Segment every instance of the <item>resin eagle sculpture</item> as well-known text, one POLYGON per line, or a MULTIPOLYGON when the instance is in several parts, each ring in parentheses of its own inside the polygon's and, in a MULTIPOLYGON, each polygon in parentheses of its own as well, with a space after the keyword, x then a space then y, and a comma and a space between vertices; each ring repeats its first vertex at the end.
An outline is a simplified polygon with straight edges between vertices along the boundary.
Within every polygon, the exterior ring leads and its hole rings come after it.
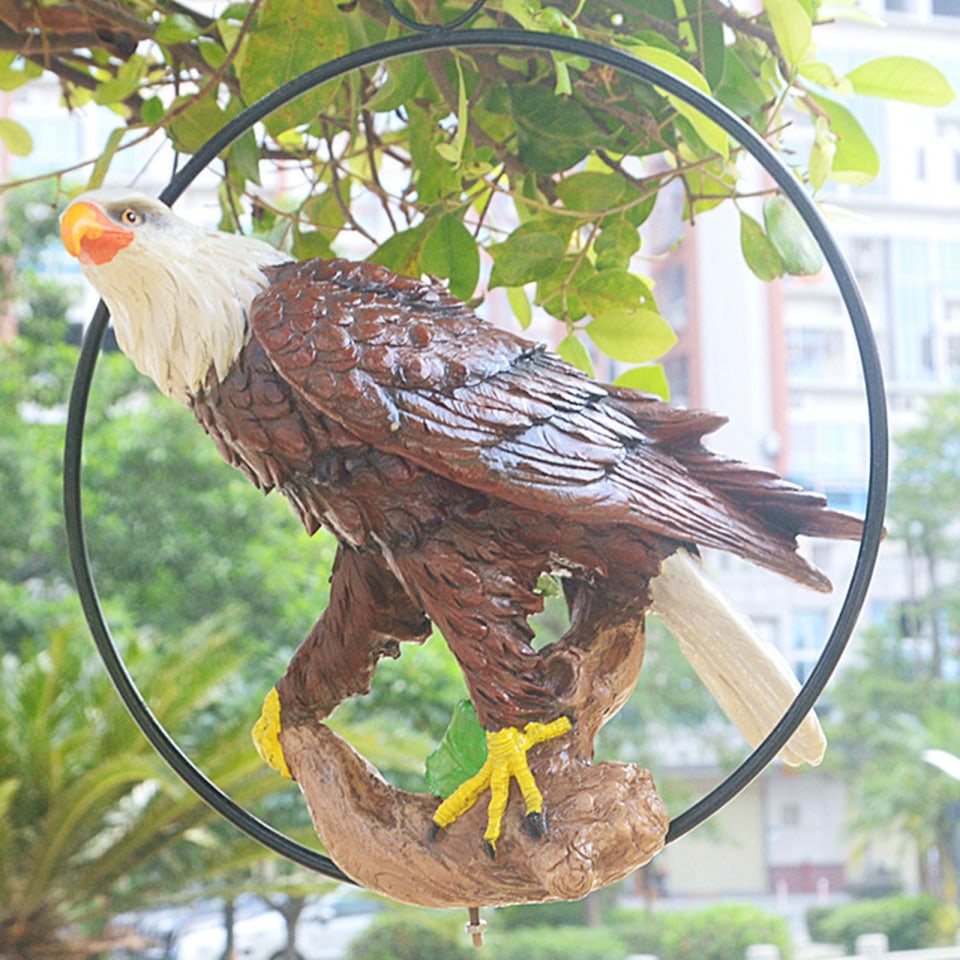
MULTIPOLYGON (((526 750, 576 724, 533 644, 528 617, 543 608, 537 581, 545 572, 626 603, 644 595, 663 616, 714 695, 753 744, 764 737, 789 705, 798 685, 781 657, 729 618, 704 637, 700 613, 723 608, 689 558, 699 546, 727 551, 821 591, 830 583, 798 554, 796 535, 857 539, 862 522, 827 508, 825 500, 761 469, 713 454, 701 442, 725 420, 620 387, 597 383, 542 347, 484 322, 441 285, 409 278, 369 263, 314 259, 301 262, 259 240, 199 228, 140 193, 97 190, 75 199, 61 216, 61 238, 110 309, 119 346, 162 391, 189 406, 225 459, 264 491, 279 490, 311 533, 327 527, 339 541, 328 606, 265 701, 253 738, 267 763, 289 775, 279 736, 286 724, 324 718, 344 696, 367 691, 378 657, 397 654, 400 641, 424 641, 435 623, 459 663, 489 744, 485 767, 436 809, 434 830, 446 828, 490 788, 487 849, 494 853, 513 775, 521 787, 528 831, 545 831, 542 797, 527 766, 526 750)), ((819 761, 825 745, 817 720, 810 715, 784 750, 787 762, 819 761)))

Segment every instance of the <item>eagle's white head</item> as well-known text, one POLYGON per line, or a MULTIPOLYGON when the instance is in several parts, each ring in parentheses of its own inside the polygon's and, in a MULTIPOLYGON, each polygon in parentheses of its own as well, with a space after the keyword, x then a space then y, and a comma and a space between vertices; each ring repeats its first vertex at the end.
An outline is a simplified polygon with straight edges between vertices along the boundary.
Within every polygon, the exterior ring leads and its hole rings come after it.
POLYGON ((161 202, 142 193, 126 190, 103 189, 87 192, 73 201, 61 215, 61 236, 68 251, 80 261, 83 272, 109 307, 119 345, 140 371, 150 377, 162 391, 185 402, 199 390, 212 366, 222 379, 248 338, 248 309, 254 297, 268 284, 262 268, 291 260, 290 256, 259 240, 201 228, 176 215, 161 202))

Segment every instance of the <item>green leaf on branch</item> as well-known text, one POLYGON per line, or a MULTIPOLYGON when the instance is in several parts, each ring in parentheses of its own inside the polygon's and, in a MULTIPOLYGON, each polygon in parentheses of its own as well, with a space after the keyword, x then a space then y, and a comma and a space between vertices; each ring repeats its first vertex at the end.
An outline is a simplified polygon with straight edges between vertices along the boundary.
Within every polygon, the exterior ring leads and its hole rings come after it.
POLYGON ((99 105, 108 105, 120 102, 126 99, 136 91, 147 74, 148 65, 147 60, 139 54, 134 54, 126 62, 119 67, 114 77, 99 84, 93 95, 94 102, 99 105))
POLYGON ((625 272, 609 270, 599 273, 579 288, 580 297, 585 308, 594 319, 585 329, 589 337, 608 357, 625 362, 643 363, 660 357, 676 343, 676 334, 658 311, 648 286, 641 278, 625 272))
POLYGON ((187 95, 177 99, 172 106, 174 110, 184 109, 169 123, 168 130, 177 148, 192 154, 228 121, 228 114, 218 105, 215 95, 209 94, 199 99, 187 95))
POLYGON ((848 95, 854 92, 852 85, 846 77, 838 76, 829 64, 818 61, 809 60, 800 65, 799 72, 804 78, 811 80, 823 87, 842 95, 848 95))
POLYGON ((111 162, 120 146, 127 129, 126 127, 117 127, 110 133, 103 151, 97 159, 92 171, 87 185, 87 189, 95 189, 102 186, 111 162))
POLYGON ((167 45, 188 42, 201 36, 202 30, 192 18, 182 13, 174 13, 166 15, 159 23, 153 36, 156 42, 167 45))
POLYGON ((421 270, 426 273, 448 278, 450 291, 462 300, 467 300, 473 295, 478 281, 480 261, 476 241, 458 217, 451 213, 443 213, 433 224, 426 236, 420 255, 421 270))
POLYGON ((746 119, 750 119, 758 128, 761 124, 764 109, 772 95, 769 86, 759 80, 736 49, 731 47, 727 50, 724 62, 724 71, 719 85, 714 89, 714 95, 720 102, 746 119))
POLYGON ((779 47, 784 58, 791 67, 797 68, 811 51, 813 43, 811 17, 802 4, 796 0, 764 0, 763 6, 767 13, 779 47))
POLYGON ((766 233, 781 259, 786 272, 792 275, 804 276, 816 274, 822 268, 823 258, 819 247, 802 218, 790 200, 779 194, 768 199, 764 204, 763 211, 766 233))
POLYGON ((615 379, 614 384, 658 396, 665 401, 670 401, 670 390, 668 381, 662 364, 648 364, 632 368, 615 379))
POLYGON ((292 251, 297 260, 302 260, 316 257, 327 259, 332 258, 334 254, 324 233, 318 230, 301 231, 297 230, 294 234, 292 251))
POLYGON ((457 127, 455 135, 452 142, 437 145, 436 150, 446 161, 456 167, 460 167, 467 136, 469 123, 467 90, 460 58, 454 59, 458 80, 458 94, 457 127))
MULTIPOLYGON (((249 37, 239 75, 241 90, 248 104, 272 92, 284 83, 323 63, 347 53, 349 49, 349 35, 344 15, 333 0, 311 0, 310 4, 298 0, 265 0, 259 15, 256 29, 249 37)), ((331 102, 336 92, 337 83, 331 82, 301 96, 268 116, 264 122, 268 131, 273 135, 312 120, 322 108, 331 102)))
POLYGON ((828 118, 830 129, 836 138, 832 165, 829 175, 830 179, 859 186, 869 184, 880 172, 880 158, 876 149, 854 115, 844 106, 828 98, 812 93, 808 95, 828 118))
POLYGON ((784 274, 784 265, 779 253, 759 222, 741 210, 740 215, 740 239, 743 256, 749 268, 760 280, 768 282, 784 274))
POLYGON ((556 95, 553 90, 540 84, 520 84, 509 89, 516 126, 519 159, 526 169, 546 174, 562 172, 584 159, 596 146, 601 146, 605 138, 586 108, 575 98, 556 95))
POLYGON ((507 287, 506 292, 507 298, 513 313, 522 329, 525 330, 529 327, 532 321, 532 308, 526 292, 522 286, 515 287, 507 287))
POLYGON ((7 92, 14 90, 31 80, 36 79, 42 75, 43 70, 39 65, 27 60, 19 59, 19 55, 14 51, 2 51, 0 55, 0 91, 7 92))
POLYGON ((438 747, 426 759, 425 777, 428 789, 436 796, 447 798, 461 784, 480 770, 487 756, 486 736, 479 722, 473 705, 467 700, 461 700, 455 706, 450 723, 438 747))
POLYGON ((846 77, 857 94, 872 96, 929 106, 943 107, 949 105, 955 98, 955 94, 948 80, 935 66, 920 59, 903 56, 889 56, 872 60, 853 69, 846 77))
POLYGON ((588 312, 582 302, 579 292, 580 288, 598 274, 588 258, 569 255, 559 260, 549 269, 545 271, 537 283, 535 303, 542 307, 553 317, 569 322, 575 322, 583 318, 588 312))
MULTIPOLYGON (((674 75, 705 94, 710 95, 711 91, 706 79, 690 62, 660 47, 634 45, 629 48, 635 56, 674 75)), ((665 94, 673 108, 690 123, 697 135, 709 149, 725 157, 729 155, 729 142, 726 132, 717 124, 687 102, 670 94, 665 94)))
POLYGON ((837 138, 830 126, 829 119, 823 116, 817 116, 815 123, 815 133, 808 164, 808 174, 811 187, 816 191, 821 188, 832 171, 837 149, 837 138))
POLYGON ((557 352, 560 357, 579 370, 591 377, 595 377, 595 369, 589 353, 576 335, 571 333, 566 336, 557 346, 557 352))
POLYGON ((624 219, 610 219, 604 226, 594 242, 595 263, 597 270, 626 270, 632 257, 640 249, 640 234, 634 225, 624 219))
POLYGON ((155 96, 144 100, 141 109, 141 118, 145 124, 152 126, 160 123, 165 113, 165 107, 162 100, 159 97, 155 96))
POLYGON ((26 128, 19 123, 9 118, 0 118, 0 142, 12 155, 24 157, 30 154, 33 148, 32 136, 26 128))
POLYGON ((583 212, 604 212, 619 204, 625 197, 627 183, 621 175, 615 172, 581 171, 566 177, 557 184, 557 195, 569 210, 583 212))
POLYGON ((552 271, 563 258, 567 245, 567 240, 554 231, 545 228, 541 221, 528 221, 511 234, 504 242, 488 249, 494 260, 490 283, 490 287, 503 286, 513 287, 536 281, 552 271))
POLYGON ((423 272, 420 261, 422 248, 426 238, 426 227, 424 222, 415 227, 395 233, 384 242, 368 259, 372 262, 385 266, 398 273, 410 276, 417 277, 423 272))

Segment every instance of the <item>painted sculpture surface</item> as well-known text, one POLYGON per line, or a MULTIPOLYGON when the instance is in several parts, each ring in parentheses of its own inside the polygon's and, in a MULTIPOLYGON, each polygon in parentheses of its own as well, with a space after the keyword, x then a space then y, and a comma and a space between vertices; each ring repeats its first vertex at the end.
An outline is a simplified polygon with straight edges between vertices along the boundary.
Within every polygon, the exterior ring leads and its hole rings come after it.
MULTIPOLYGON (((61 216, 61 237, 111 311, 119 346, 164 392, 189 406, 224 458, 264 491, 285 495, 310 535, 324 526, 340 540, 328 605, 265 700, 253 737, 268 764, 299 782, 330 855, 359 882, 396 898, 430 906, 531 901, 581 896, 645 863, 662 845, 668 821, 649 774, 626 764, 591 764, 594 735, 630 695, 642 665, 644 615, 653 604, 715 695, 752 744, 762 739, 788 706, 798 686, 787 666, 711 591, 690 556, 699 546, 725 550, 821 591, 831 585, 797 550, 797 535, 858 539, 862 522, 828 508, 824 499, 772 474, 710 452, 701 441, 725 420, 591 380, 542 347, 485 323, 440 285, 403 277, 373 264, 317 260, 299 262, 259 241, 197 228, 149 197, 129 191, 94 191, 75 200, 61 216), (444 802, 395 790, 321 722, 344 699, 368 691, 378 660, 427 639, 435 624, 459 663, 489 744, 486 768, 444 802), (543 606, 536 584, 543 572, 562 576, 572 624, 563 640, 537 652, 527 620, 543 606)), ((818 762, 825 746, 818 722, 810 715, 783 751, 786 762, 818 762)))

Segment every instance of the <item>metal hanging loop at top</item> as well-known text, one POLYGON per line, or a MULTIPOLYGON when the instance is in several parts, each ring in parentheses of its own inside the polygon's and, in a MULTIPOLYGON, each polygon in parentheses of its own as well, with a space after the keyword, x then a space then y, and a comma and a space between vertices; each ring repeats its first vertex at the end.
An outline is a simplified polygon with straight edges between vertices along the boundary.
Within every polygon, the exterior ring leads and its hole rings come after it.
MULTIPOLYGON (((265 117, 303 93, 344 74, 396 58, 448 48, 507 48, 577 55, 614 69, 680 98, 724 129, 760 164, 795 207, 823 253, 851 322, 860 358, 867 404, 870 456, 866 512, 859 554, 842 604, 822 654, 790 708, 761 744, 724 780, 699 801, 672 820, 666 840, 673 841, 712 815, 748 785, 773 759, 817 701, 845 649, 866 596, 883 533, 889 451, 885 390, 877 345, 856 279, 826 222, 795 174, 752 127, 723 105, 671 73, 619 49, 568 36, 499 28, 455 29, 476 14, 484 4, 477 0, 464 15, 441 27, 428 27, 398 15, 399 21, 417 32, 346 54, 289 81, 229 121, 195 152, 159 196, 171 205, 223 150, 265 117)), ((64 451, 64 509, 70 559, 84 612, 102 658, 119 693, 142 732, 181 779, 235 826, 277 853, 319 873, 341 880, 349 879, 332 860, 282 834, 238 805, 195 766, 150 710, 120 656, 101 607, 88 556, 83 518, 81 473, 83 430, 91 383, 110 315, 101 301, 84 338, 69 404, 64 451)), ((393 15, 397 14, 392 0, 385 0, 393 15)))
POLYGON ((436 33, 452 31, 456 30, 470 22, 485 6, 486 0, 476 0, 467 11, 450 21, 442 24, 426 24, 412 19, 404 14, 398 9, 395 0, 383 0, 392 18, 404 26, 419 33, 436 33))

